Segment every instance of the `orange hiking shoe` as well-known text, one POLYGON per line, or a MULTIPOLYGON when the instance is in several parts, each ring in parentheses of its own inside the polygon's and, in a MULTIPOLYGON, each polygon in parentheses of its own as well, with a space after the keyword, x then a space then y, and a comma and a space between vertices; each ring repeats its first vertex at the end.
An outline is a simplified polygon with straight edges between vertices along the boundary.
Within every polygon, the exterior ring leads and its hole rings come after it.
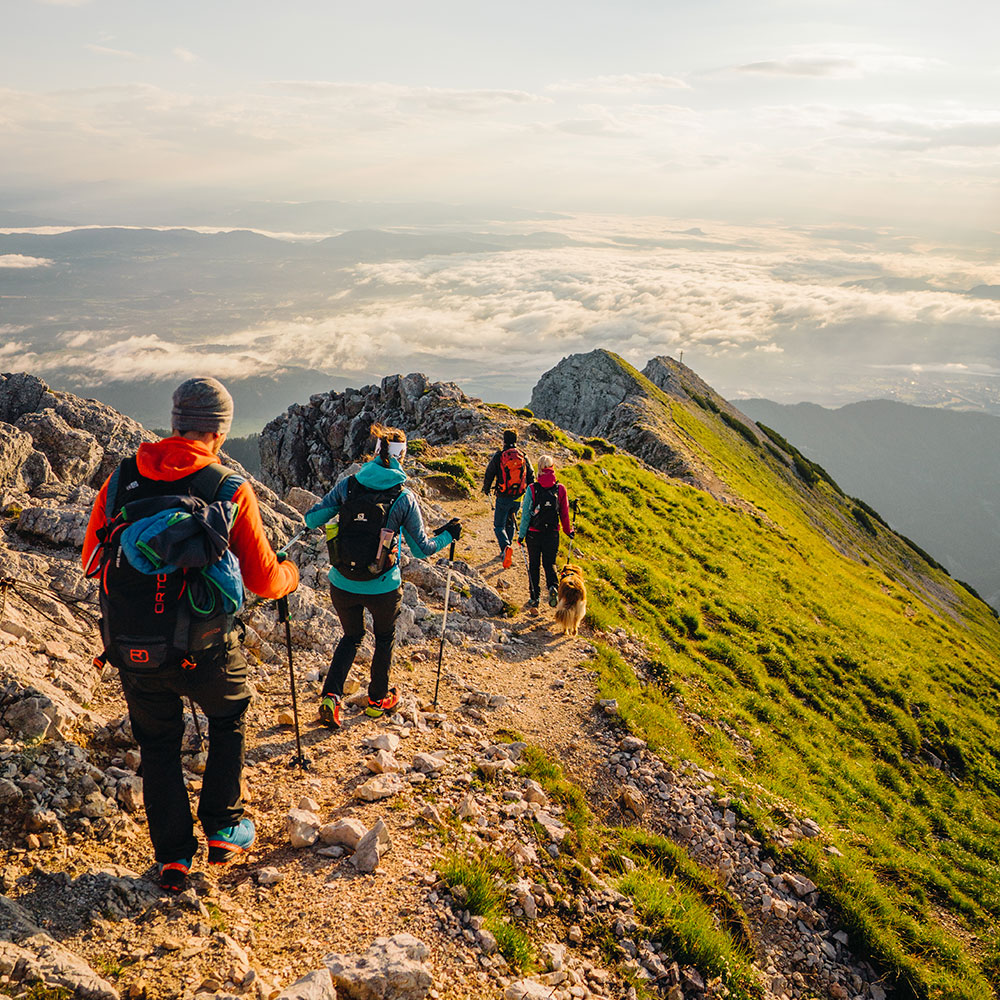
POLYGON ((340 698, 335 695, 327 695, 322 698, 319 710, 319 718, 322 723, 329 728, 334 728, 338 729, 342 727, 341 703, 340 698))
POLYGON ((383 714, 393 712, 396 708, 398 704, 398 696, 395 688, 392 688, 383 699, 376 701, 368 700, 368 706, 365 710, 365 714, 371 718, 380 718, 383 714))

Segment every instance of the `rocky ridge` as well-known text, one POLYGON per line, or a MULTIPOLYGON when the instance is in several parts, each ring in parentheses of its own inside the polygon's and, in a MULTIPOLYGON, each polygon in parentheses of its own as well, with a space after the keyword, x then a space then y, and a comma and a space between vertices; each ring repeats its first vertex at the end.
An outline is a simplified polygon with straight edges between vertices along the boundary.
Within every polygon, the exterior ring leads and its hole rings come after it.
POLYGON ((361 458, 367 446, 372 422, 399 427, 410 435, 419 436, 432 446, 455 441, 490 422, 491 409, 471 398, 453 383, 430 383, 423 374, 386 376, 379 385, 313 395, 307 404, 296 404, 267 424, 261 434, 260 446, 264 482, 283 493, 295 485, 323 494, 347 467, 361 458))
MULTIPOLYGON (((613 704, 598 704, 586 639, 554 641, 544 622, 506 618, 520 587, 488 560, 493 547, 490 512, 482 499, 463 504, 469 557, 455 562, 442 705, 409 693, 395 717, 366 727, 357 698, 343 734, 303 726, 311 772, 289 772, 290 724, 283 628, 263 604, 250 613, 247 643, 259 696, 251 711, 248 789, 261 840, 259 854, 215 879, 199 874, 181 897, 164 897, 149 880, 139 766, 116 680, 91 671, 93 588, 79 572, 79 545, 102 467, 114 464, 132 428, 115 424, 98 404, 54 394, 31 376, 7 376, 0 386, 0 435, 20 444, 0 453, 0 576, 11 580, 0 615, 4 684, 0 698, 0 801, 5 852, 0 881, 0 991, 20 995, 34 980, 99 997, 480 997, 616 998, 637 995, 630 979, 672 999, 725 996, 725 985, 673 960, 669 943, 651 938, 596 856, 578 879, 566 877, 568 822, 563 805, 522 772, 525 741, 510 738, 514 727, 563 761, 605 819, 645 824, 689 844, 744 902, 760 946, 757 962, 768 997, 801 998, 818 994, 884 1000, 875 970, 852 959, 848 942, 801 875, 774 870, 706 773, 683 761, 672 770, 620 727, 613 704), (440 863, 455 851, 495 851, 512 860, 515 876, 504 880, 505 921, 536 940, 543 970, 527 976, 508 963, 484 920, 468 909, 468 890, 441 878, 440 863), (59 450, 87 456, 76 464, 58 460, 59 450), (601 944, 609 929, 617 943, 611 956, 601 944)), ((439 401, 418 431, 433 446, 460 444, 482 467, 504 424, 514 423, 531 442, 530 422, 409 377, 360 391, 375 409, 388 400, 439 401)), ((293 552, 303 581, 292 600, 294 666, 302 706, 312 704, 339 628, 326 603, 324 546, 314 536, 293 552)), ((447 562, 406 561, 399 675, 410 691, 432 691, 447 562)), ((283 503, 268 487, 255 483, 266 524, 276 543, 298 530, 300 510, 314 500, 299 481, 283 503)), ((185 762, 190 789, 197 792, 205 757, 189 715, 185 762)), ((451 516, 430 478, 414 481, 431 524, 451 516)), ((345 408, 334 421, 348 439, 356 397, 327 393, 314 410, 345 408)), ((646 653, 623 633, 603 636, 639 671, 646 653)), ((823 835, 811 821, 799 819, 786 832, 788 838, 823 835)), ((286 423, 274 457, 291 450, 286 423)), ((332 476, 358 454, 344 449, 332 476)), ((383 408, 377 418, 403 422, 383 408)), ((328 487, 318 473, 305 483, 328 487)))

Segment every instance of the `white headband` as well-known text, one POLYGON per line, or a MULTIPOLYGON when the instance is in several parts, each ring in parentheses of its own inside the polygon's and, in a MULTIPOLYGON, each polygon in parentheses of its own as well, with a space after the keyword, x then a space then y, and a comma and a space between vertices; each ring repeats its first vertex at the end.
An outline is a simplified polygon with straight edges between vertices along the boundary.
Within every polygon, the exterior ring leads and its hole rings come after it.
POLYGON ((400 460, 402 459, 406 452, 406 441, 388 441, 388 450, 390 457, 400 460))

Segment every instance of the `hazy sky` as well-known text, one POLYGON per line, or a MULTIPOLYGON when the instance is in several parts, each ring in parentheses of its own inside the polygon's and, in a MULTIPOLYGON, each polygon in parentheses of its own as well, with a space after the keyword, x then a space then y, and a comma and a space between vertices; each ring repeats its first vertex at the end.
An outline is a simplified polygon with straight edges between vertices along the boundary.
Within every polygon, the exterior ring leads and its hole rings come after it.
POLYGON ((223 0, 4 0, 0 53, 0 207, 84 197, 207 189, 260 198, 513 203, 534 209, 675 214, 728 220, 843 221, 907 226, 995 228, 1000 214, 997 162, 1000 143, 1000 78, 996 57, 1000 5, 980 2, 739 0, 620 2, 379 2, 223 0))

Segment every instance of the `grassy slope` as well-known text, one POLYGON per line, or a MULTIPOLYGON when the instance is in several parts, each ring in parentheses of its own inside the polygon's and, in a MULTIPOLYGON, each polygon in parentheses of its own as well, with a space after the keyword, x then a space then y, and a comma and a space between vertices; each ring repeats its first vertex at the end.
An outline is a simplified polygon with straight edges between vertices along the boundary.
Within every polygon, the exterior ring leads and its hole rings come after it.
POLYGON ((642 635, 654 653, 654 683, 644 684, 610 651, 603 652, 605 694, 619 699, 625 718, 667 757, 688 757, 710 765, 741 801, 741 811, 764 831, 784 826, 784 803, 817 819, 844 857, 828 854, 814 841, 798 841, 792 859, 840 905, 847 928, 897 973, 899 988, 919 996, 988 998, 1000 973, 1000 728, 998 718, 1000 628, 988 609, 881 527, 873 538, 850 517, 851 504, 823 482, 808 490, 765 448, 756 449, 717 416, 669 399, 649 384, 661 407, 730 488, 766 514, 758 518, 650 473, 626 456, 609 456, 563 470, 561 478, 581 504, 578 537, 590 563, 592 618, 600 628, 623 626, 642 635), (691 726, 677 714, 676 695, 688 711, 724 725, 691 726), (926 764, 920 751, 929 750, 948 764, 945 771, 926 764))

